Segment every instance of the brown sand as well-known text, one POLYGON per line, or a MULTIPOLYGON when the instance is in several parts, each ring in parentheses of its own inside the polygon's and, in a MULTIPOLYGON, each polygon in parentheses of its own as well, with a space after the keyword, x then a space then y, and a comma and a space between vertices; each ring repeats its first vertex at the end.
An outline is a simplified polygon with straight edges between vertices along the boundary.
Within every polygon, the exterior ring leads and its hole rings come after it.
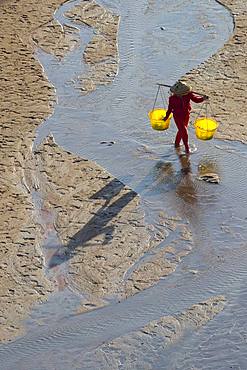
POLYGON ((1 302, 0 309, 0 340, 7 340, 18 333, 20 322, 35 302, 44 300, 53 288, 49 280, 44 276, 42 256, 39 246, 40 231, 33 219, 33 205, 25 176, 25 172, 31 165, 30 159, 32 143, 35 135, 35 128, 51 113, 54 100, 54 90, 43 74, 42 68, 34 57, 33 52, 33 46, 30 34, 39 27, 51 21, 53 12, 63 1, 53 0, 44 2, 29 0, 1 2, 0 70, 0 109, 1 113, 0 122, 1 132, 0 147, 1 193, 0 216, 0 276, 1 280, 0 289, 1 302))
MULTIPOLYGON (((51 113, 54 102, 54 90, 43 74, 42 68, 33 55, 35 41, 45 50, 61 57, 77 43, 76 31, 72 29, 63 29, 53 21, 52 15, 55 9, 65 1, 59 0, 48 0, 44 3, 36 0, 7 1, 1 2, 0 73, 1 84, 0 89, 1 128, 0 149, 1 188, 0 227, 0 275, 1 279, 0 290, 1 301, 0 316, 0 340, 7 340, 17 334, 20 327, 20 322, 27 314, 35 302, 44 300, 55 287, 44 275, 42 256, 39 246, 41 238, 40 229, 34 220, 33 213, 34 209, 29 188, 35 171, 31 159, 31 148, 35 133, 35 128, 51 113)), ((148 234, 143 221, 143 216, 137 208, 139 200, 135 193, 116 182, 112 177, 93 163, 84 160, 80 160, 56 147, 52 147, 60 156, 65 158, 65 170, 70 163, 70 170, 75 173, 73 184, 59 184, 60 179, 51 176, 49 180, 58 189, 53 201, 48 197, 51 207, 59 207, 57 226, 61 232, 61 239, 70 246, 69 238, 84 229, 85 225, 105 207, 113 211, 114 216, 102 234, 92 235, 92 230, 88 229, 89 236, 85 249, 78 244, 76 253, 70 260, 70 279, 77 288, 104 298, 105 292, 124 294, 126 287, 121 280, 124 271, 148 248, 148 234), (113 200, 91 198, 89 197, 112 182, 113 200), (80 177, 76 179, 76 173, 85 167, 85 189, 79 189, 80 177), (71 209, 60 203, 63 195, 71 198, 71 209), (80 210, 82 196, 87 214, 82 217, 80 210), (120 199, 128 200, 127 208, 123 208, 120 199), (80 191, 80 198, 77 198, 74 189, 80 191), (125 250, 119 246, 125 246, 127 240, 129 248, 125 250), (112 247, 117 258, 112 259, 112 247), (78 273, 83 273, 83 279, 78 279, 78 273), (101 187, 93 186, 98 180, 101 187), (106 268, 110 270, 110 279, 107 275, 106 268), (130 255, 136 247, 135 256, 130 255), (110 249, 106 248, 107 243, 111 244, 110 249), (119 208, 115 211, 114 202, 119 208), (80 213, 78 221, 76 211, 80 213), (130 214, 130 221, 126 221, 130 214), (141 235, 146 242, 142 242, 141 235)), ((246 8, 241 0, 224 0, 224 4, 230 7, 235 15, 236 28, 234 34, 224 48, 195 70, 186 75, 197 89, 201 89, 211 97, 220 122, 219 137, 245 141, 247 130, 245 123, 246 113, 245 109, 246 55, 246 8)), ((83 56, 89 66, 89 75, 82 77, 82 85, 86 92, 93 90, 98 83, 109 83, 117 73, 117 49, 116 36, 119 19, 95 4, 91 1, 102 16, 99 22, 93 16, 88 24, 99 32, 97 38, 92 40, 83 56), (106 40, 110 42, 111 54, 105 48, 106 40), (108 32, 103 26, 107 23, 112 32, 108 32), (100 54, 95 53, 96 48, 100 49, 100 54)), ((164 264, 158 268, 159 276, 173 269, 164 258, 164 264)), ((151 277, 145 287, 154 283, 152 261, 149 261, 148 271, 151 277)), ((145 267, 139 267, 142 278, 145 267)), ((44 152, 40 157, 45 161, 44 156, 48 154, 44 152)), ((45 169, 48 177, 50 172, 45 169)), ((106 218, 111 217, 106 213, 106 218)))
MULTIPOLYGON (((69 274, 65 278, 70 286, 79 291, 87 294, 88 299, 83 306, 89 308, 89 303, 98 301, 102 305, 101 299, 108 298, 122 299, 151 286, 161 278, 173 272, 180 261, 191 249, 192 240, 188 240, 188 233, 184 231, 185 225, 181 226, 179 222, 172 221, 173 230, 178 228, 181 239, 176 241, 179 246, 180 240, 187 240, 188 244, 185 251, 177 251, 175 244, 160 251, 150 257, 148 261, 136 266, 128 278, 124 279, 124 274, 148 251, 153 248, 154 243, 150 241, 150 232, 144 222, 144 215, 139 206, 140 199, 138 195, 93 162, 83 159, 63 150, 56 145, 51 137, 38 148, 35 155, 38 178, 36 182, 44 200, 44 209, 56 209, 55 227, 61 242, 61 247, 57 249, 47 262, 51 269, 59 269, 60 263, 68 262, 69 274), (166 252, 173 256, 172 263, 166 259, 166 252)), ((163 215, 163 222, 171 226, 171 220, 167 220, 163 215)), ((162 234, 157 237, 156 244, 164 238, 162 234)), ((95 303, 90 306, 95 308, 95 303)))
POLYGON ((219 123, 219 128, 216 137, 223 139, 238 140, 243 142, 247 142, 247 115, 246 104, 247 100, 246 96, 247 74, 247 29, 246 31, 247 18, 246 3, 241 0, 221 0, 220 3, 228 7, 234 15, 235 25, 234 33, 227 43, 218 52, 203 63, 196 69, 188 73, 185 77, 197 91, 202 91, 209 95, 213 110, 219 123))
MULTIPOLYGON (((63 28, 52 18, 54 12, 65 0, 48 0, 44 3, 36 0, 21 0, 19 1, 7 1, 1 2, 1 17, 0 58, 1 68, 0 73, 1 85, 0 89, 1 129, 0 153, 1 183, 0 231, 1 235, 0 246, 0 256, 1 260, 0 269, 1 282, 0 289, 1 300, 0 317, 0 340, 6 340, 18 334, 20 320, 24 318, 32 305, 36 302, 46 299, 48 293, 54 289, 54 285, 45 277, 43 269, 43 259, 39 244, 41 237, 40 229, 34 220, 34 209, 30 192, 30 184, 34 175, 34 170, 31 158, 31 149, 36 127, 52 112, 55 97, 53 88, 44 75, 41 67, 33 55, 35 43, 46 51, 51 53, 60 58, 75 46, 78 41, 76 29, 68 27, 63 28)), ((102 35, 116 40, 117 29, 112 26, 118 25, 118 17, 111 21, 110 13, 106 13, 108 20, 101 21, 102 35), (107 25, 104 30, 104 23, 110 23, 114 33, 107 34, 107 25)), ((117 45, 115 41, 114 58, 117 54, 117 45)), ((114 77, 117 71, 114 65, 114 77)))
POLYGON ((78 24, 84 24, 92 28, 95 33, 84 51, 84 60, 87 64, 89 68, 88 73, 80 78, 81 84, 81 89, 82 93, 86 94, 95 90, 98 85, 106 85, 112 82, 118 71, 118 49, 117 40, 120 17, 114 14, 94 1, 88 1, 84 0, 80 4, 75 6, 72 10, 66 13, 66 16, 78 24))
POLYGON ((78 44, 79 40, 78 33, 78 29, 68 26, 62 27, 55 19, 50 22, 40 27, 32 33, 32 38, 36 45, 42 49, 46 52, 54 55, 59 59, 65 56, 67 52, 71 51, 78 44))

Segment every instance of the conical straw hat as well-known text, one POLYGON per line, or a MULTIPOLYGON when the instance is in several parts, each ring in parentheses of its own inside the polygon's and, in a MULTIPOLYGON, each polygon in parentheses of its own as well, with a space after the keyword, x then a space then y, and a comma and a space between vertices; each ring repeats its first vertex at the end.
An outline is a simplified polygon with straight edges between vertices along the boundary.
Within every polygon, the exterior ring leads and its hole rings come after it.
POLYGON ((171 92, 179 96, 182 96, 188 94, 193 89, 189 85, 181 81, 177 81, 170 89, 171 92))

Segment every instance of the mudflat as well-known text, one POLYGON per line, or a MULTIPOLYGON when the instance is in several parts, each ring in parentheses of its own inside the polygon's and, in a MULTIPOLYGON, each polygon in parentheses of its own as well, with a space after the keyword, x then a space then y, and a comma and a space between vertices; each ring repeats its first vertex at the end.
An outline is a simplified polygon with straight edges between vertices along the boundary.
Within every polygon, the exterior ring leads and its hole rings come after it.
POLYGON ((247 21, 246 6, 241 0, 224 0, 218 2, 227 7, 234 17, 235 26, 234 33, 221 49, 197 68, 186 74, 185 79, 189 81, 198 90, 204 91, 210 98, 213 110, 216 118, 219 123, 219 127, 216 137, 221 139, 236 140, 243 142, 247 142, 247 126, 246 128, 247 113, 245 108, 246 99, 247 66, 246 61, 247 53, 246 49, 247 39, 246 23, 247 21))
POLYGON ((32 167, 31 152, 36 127, 52 112, 55 96, 53 88, 44 75, 42 68, 34 56, 34 44, 31 37, 31 33, 52 19, 52 14, 63 1, 48 1, 44 4, 38 1, 27 1, 5 1, 1 2, 0 72, 1 85, 0 90, 0 109, 1 113, 0 122, 1 129, 0 146, 1 190, 0 223, 0 269, 1 321, 0 340, 6 340, 12 338, 19 332, 20 320, 23 319, 34 303, 43 301, 53 289, 51 282, 45 277, 43 269, 43 258, 39 246, 40 236, 40 229, 33 217, 33 205, 31 197, 31 191, 26 180, 25 171, 32 167))
MULTIPOLYGON (((57 209, 56 228, 63 246, 48 263, 54 268, 59 265, 58 261, 68 261, 70 274, 64 280, 74 288, 87 293, 90 299, 83 303, 83 311, 89 309, 91 301, 94 307, 105 304, 104 298, 115 293, 116 299, 122 299, 154 284, 161 277, 174 271, 176 266, 165 260, 161 263, 160 255, 154 256, 153 261, 160 262, 155 264, 151 261, 135 270, 131 277, 123 281, 122 277, 138 257, 150 249, 150 234, 139 205, 138 195, 114 178, 94 162, 78 158, 60 148, 49 138, 35 154, 31 152, 37 126, 52 113, 55 102, 55 92, 34 55, 36 45, 60 58, 79 43, 77 28, 64 28, 53 20, 53 13, 64 1, 48 0, 44 3, 29 0, 11 1, 1 1, 0 72, 1 85, 0 90, 1 129, 0 142, 1 195, 0 220, 0 294, 1 298, 0 315, 0 340, 7 341, 20 333, 22 320, 26 317, 35 303, 44 301, 57 287, 57 281, 48 279, 45 273, 44 258, 40 247, 44 232, 37 221, 31 191, 38 188, 44 196, 47 208, 57 209), (80 212, 80 207, 85 207, 85 213, 80 212)), ((225 0, 220 2, 232 11, 235 22, 234 34, 223 48, 196 69, 188 73, 185 78, 212 98, 214 111, 220 124, 217 137, 246 142, 247 133, 245 104, 246 100, 246 15, 245 4, 239 0, 225 0)), ((86 48, 83 57, 89 67, 88 75, 81 77, 82 93, 88 93, 94 90, 98 84, 110 84, 115 77, 118 67, 117 37, 119 18, 92 1, 82 1, 81 5, 67 15, 76 22, 83 22, 96 30, 97 34, 86 48)), ((170 245, 170 249, 176 256, 176 251, 170 245)), ((182 254, 189 253, 189 249, 182 254)))

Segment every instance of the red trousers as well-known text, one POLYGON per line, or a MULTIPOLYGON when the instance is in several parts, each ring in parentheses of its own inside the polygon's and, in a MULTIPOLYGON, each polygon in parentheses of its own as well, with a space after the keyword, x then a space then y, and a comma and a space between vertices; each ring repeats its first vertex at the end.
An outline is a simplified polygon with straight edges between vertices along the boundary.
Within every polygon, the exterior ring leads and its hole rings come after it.
POLYGON ((178 130, 175 140, 175 147, 178 147, 181 141, 182 140, 185 147, 185 151, 188 152, 189 152, 188 136, 188 131, 187 129, 189 122, 190 115, 189 114, 185 116, 174 116, 174 120, 178 130))

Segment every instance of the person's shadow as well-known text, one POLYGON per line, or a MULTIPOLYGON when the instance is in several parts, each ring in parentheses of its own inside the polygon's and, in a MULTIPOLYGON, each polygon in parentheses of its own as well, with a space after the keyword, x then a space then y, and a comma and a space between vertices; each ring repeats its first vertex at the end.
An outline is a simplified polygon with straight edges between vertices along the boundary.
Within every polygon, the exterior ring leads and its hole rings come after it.
MULTIPOLYGON (((121 191, 125 185, 118 180, 114 179, 100 190, 93 195, 90 199, 104 199, 105 201, 103 205, 83 227, 72 237, 68 243, 57 250, 51 258, 47 267, 52 268, 61 264, 71 259, 77 252, 78 247, 86 247, 92 239, 99 235, 104 234, 104 238, 103 245, 108 244, 113 237, 114 225, 107 225, 129 202, 131 202, 138 194, 130 189, 126 189, 123 194, 115 200, 113 200, 121 191)), ((81 212, 83 212, 83 208, 82 206, 81 212)))

